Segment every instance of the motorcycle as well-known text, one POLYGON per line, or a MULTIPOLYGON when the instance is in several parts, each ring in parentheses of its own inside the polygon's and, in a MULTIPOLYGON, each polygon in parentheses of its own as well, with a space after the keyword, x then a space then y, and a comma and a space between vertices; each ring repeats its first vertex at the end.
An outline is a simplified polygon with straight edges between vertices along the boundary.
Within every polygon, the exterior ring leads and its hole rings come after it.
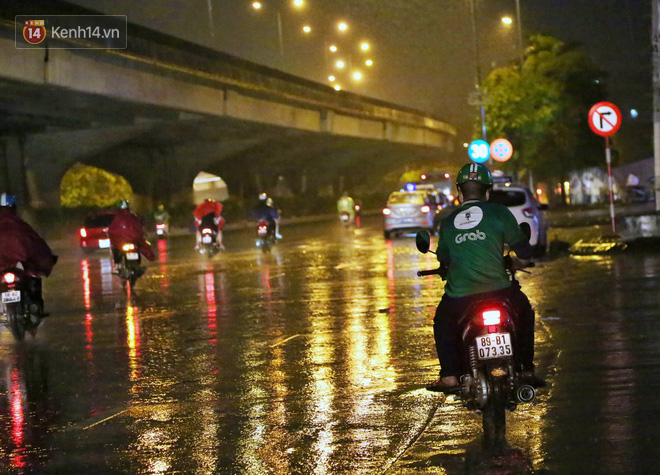
POLYGON ((273 224, 269 224, 267 220, 259 220, 257 223, 257 236, 256 245, 261 248, 263 252, 269 252, 271 248, 276 242, 274 226, 273 224))
POLYGON ((157 222, 156 225, 156 234, 159 239, 163 239, 168 237, 169 235, 169 227, 167 223, 163 222, 157 222))
POLYGON ((204 255, 209 259, 213 257, 219 250, 219 246, 217 244, 217 229, 209 226, 203 226, 200 231, 201 237, 201 244, 199 247, 199 252, 204 255))
POLYGON ((141 255, 138 246, 133 243, 125 243, 120 250, 114 251, 120 253, 120 259, 117 265, 117 274, 122 281, 122 284, 125 288, 127 284, 133 289, 137 281, 137 279, 143 275, 146 269, 145 267, 141 266, 141 255))
MULTIPOLYGON (((489 449, 498 451, 506 448, 506 410, 513 411, 519 403, 531 403, 536 397, 535 387, 522 380, 522 376, 514 362, 514 352, 516 337, 516 330, 511 305, 505 300, 478 300, 466 310, 460 320, 462 342, 460 351, 465 374, 459 378, 460 384, 455 394, 467 409, 481 411, 485 446, 489 449)), ((430 236, 428 232, 419 232, 416 238, 416 244, 419 251, 425 253, 430 252, 430 236)), ((417 276, 438 275, 446 279, 446 268, 442 266, 438 269, 417 272, 417 276)), ((505 262, 509 262, 508 269, 511 279, 515 282, 515 270, 511 270, 510 257, 506 255, 505 262)))
POLYGON ((22 270, 16 267, 12 267, 0 272, 0 287, 1 299, 0 314, 4 319, 5 324, 10 330, 16 341, 23 341, 26 330, 34 336, 38 327, 45 315, 43 305, 35 295, 30 282, 31 277, 22 270))
POLYGON ((340 222, 346 227, 350 226, 351 224, 351 217, 349 213, 343 210, 340 214, 339 219, 340 217, 340 222))

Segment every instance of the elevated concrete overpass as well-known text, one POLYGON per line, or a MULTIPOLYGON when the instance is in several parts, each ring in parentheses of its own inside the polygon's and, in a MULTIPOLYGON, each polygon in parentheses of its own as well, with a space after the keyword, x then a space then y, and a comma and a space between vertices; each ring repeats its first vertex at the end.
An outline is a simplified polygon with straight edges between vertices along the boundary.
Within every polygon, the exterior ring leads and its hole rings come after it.
POLYGON ((9 0, 0 13, 0 186, 35 203, 57 204, 60 177, 76 161, 93 164, 124 175, 138 192, 158 199, 188 188, 199 169, 221 174, 229 184, 230 192, 272 186, 274 177, 281 174, 296 182, 302 174, 312 177, 310 186, 323 186, 340 176, 350 176, 355 184, 384 174, 415 160, 451 167, 456 130, 449 124, 420 111, 341 91, 174 38, 145 28, 129 24, 127 49, 54 49, 98 46, 82 40, 55 40, 47 37, 44 49, 15 49, 15 14, 87 14, 94 13, 61 1, 9 0))

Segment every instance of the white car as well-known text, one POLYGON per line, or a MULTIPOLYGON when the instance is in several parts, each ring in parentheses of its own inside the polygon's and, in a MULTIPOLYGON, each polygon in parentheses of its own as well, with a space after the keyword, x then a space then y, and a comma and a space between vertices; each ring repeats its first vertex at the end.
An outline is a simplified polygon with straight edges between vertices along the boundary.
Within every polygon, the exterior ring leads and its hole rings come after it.
POLYGON ((525 222, 529 224, 531 230, 530 243, 534 251, 535 255, 542 255, 545 251, 547 247, 547 223, 543 211, 547 206, 539 203, 531 191, 526 187, 517 185, 495 184, 490 193, 490 197, 489 201, 502 204, 508 207, 508 208, 516 218, 519 224, 525 222))
POLYGON ((404 233, 408 233, 419 230, 427 230, 434 233, 434 218, 438 209, 438 205, 434 194, 425 190, 418 190, 416 191, 396 191, 391 193, 388 199, 386 207, 383 209, 384 221, 384 235, 385 239, 390 239, 393 234, 404 233))

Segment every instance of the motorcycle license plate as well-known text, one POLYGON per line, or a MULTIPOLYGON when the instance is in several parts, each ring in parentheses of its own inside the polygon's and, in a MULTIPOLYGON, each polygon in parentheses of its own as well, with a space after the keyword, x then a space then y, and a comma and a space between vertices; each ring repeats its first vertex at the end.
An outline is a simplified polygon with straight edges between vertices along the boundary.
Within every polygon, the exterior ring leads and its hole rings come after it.
POLYGON ((511 356, 513 355, 513 352, 510 335, 509 333, 490 333, 492 334, 483 335, 476 338, 477 355, 480 360, 511 356))
POLYGON ((20 291, 10 291, 6 292, 2 292, 2 303, 11 303, 20 302, 21 298, 20 291))
POLYGON ((202 238, 202 242, 206 244, 207 243, 211 243, 212 241, 212 237, 208 235, 204 235, 202 238))
POLYGON ((138 260, 139 258, 139 253, 131 252, 130 252, 126 254, 127 261, 128 260, 138 260))
POLYGON ((108 239, 100 239, 99 242, 99 248, 103 249, 108 248, 110 248, 110 240, 108 239))

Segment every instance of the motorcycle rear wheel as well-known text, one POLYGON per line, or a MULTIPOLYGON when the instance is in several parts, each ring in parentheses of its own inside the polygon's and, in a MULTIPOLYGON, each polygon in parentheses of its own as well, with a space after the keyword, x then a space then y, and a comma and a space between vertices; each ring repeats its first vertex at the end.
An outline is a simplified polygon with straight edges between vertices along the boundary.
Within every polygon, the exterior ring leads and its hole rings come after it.
POLYGON ((23 301, 14 305, 8 306, 7 311, 7 325, 16 341, 21 342, 23 341, 25 336, 24 317, 24 308, 23 301))
POLYGON ((482 418, 484 437, 484 448, 488 451, 495 453, 502 453, 507 446, 506 435, 506 399, 504 393, 497 382, 491 379, 489 382, 491 394, 487 403, 482 412, 482 418))

